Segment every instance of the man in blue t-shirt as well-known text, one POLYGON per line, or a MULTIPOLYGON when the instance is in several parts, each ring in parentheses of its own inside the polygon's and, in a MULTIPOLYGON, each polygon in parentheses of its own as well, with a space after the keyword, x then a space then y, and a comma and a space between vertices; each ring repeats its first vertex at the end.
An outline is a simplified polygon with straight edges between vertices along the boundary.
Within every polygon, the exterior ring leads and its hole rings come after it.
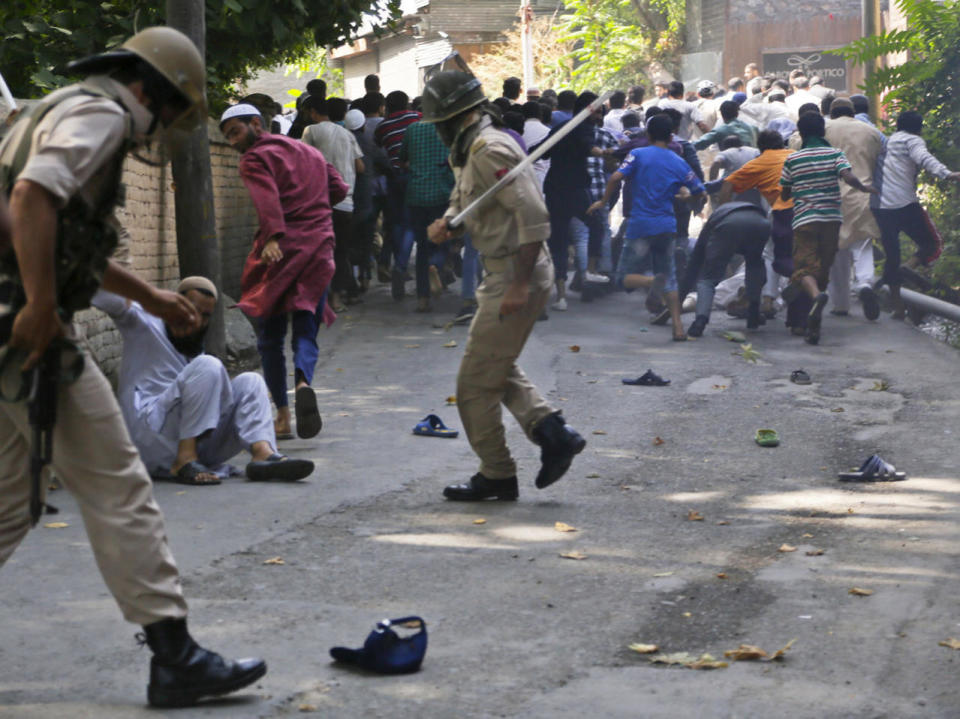
POLYGON ((647 309, 661 305, 664 292, 673 325, 673 338, 677 341, 687 340, 681 324, 674 255, 677 227, 673 201, 683 187, 685 195, 705 193, 705 188, 688 164, 667 147, 673 132, 673 124, 669 117, 657 115, 650 119, 646 129, 652 146, 633 150, 609 180, 603 198, 591 205, 587 213, 593 213, 605 206, 623 179, 631 179, 632 208, 626 231, 626 238, 616 275, 617 283, 626 289, 648 288, 647 309), (640 273, 648 255, 654 274, 653 278, 640 273))

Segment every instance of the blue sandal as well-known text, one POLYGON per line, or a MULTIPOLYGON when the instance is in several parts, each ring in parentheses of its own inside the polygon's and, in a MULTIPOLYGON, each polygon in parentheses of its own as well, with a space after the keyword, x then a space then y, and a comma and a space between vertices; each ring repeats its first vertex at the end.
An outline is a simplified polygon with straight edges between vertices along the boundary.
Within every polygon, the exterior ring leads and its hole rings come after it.
POLYGON ((415 435, 447 438, 454 438, 458 437, 459 431, 447 428, 438 416, 434 414, 430 414, 421 421, 414 427, 413 432, 415 435))

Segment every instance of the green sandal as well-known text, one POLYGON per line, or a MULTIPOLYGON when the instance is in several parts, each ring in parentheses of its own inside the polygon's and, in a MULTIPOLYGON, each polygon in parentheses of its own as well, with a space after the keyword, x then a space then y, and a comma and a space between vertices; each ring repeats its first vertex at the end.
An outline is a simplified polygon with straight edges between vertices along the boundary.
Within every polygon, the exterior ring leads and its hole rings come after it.
POLYGON ((755 440, 758 445, 762 447, 776 447, 781 443, 777 432, 772 429, 758 429, 756 433, 755 440))

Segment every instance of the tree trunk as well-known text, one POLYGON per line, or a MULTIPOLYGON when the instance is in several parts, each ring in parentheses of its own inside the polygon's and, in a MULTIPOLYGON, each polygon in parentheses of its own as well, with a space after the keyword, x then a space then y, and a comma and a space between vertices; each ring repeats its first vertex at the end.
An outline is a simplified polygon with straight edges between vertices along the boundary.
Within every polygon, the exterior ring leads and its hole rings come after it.
MULTIPOLYGON (((191 133, 185 141, 172 148, 172 171, 174 187, 178 258, 181 276, 202 275, 212 280, 218 288, 222 288, 220 253, 216 233, 209 141, 205 117, 202 125, 191 133)), ((166 0, 167 25, 186 34, 197 46, 201 55, 205 58, 205 0, 166 0)), ((224 302, 220 300, 211 319, 206 340, 206 351, 215 355, 225 358, 224 302)))

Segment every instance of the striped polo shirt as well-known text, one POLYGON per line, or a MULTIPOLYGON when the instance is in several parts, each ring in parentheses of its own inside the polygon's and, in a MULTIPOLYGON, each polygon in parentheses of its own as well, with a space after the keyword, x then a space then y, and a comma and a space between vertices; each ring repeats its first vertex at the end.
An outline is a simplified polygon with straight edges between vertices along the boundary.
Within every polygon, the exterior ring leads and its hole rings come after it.
POLYGON ((793 153, 787 157, 784 163, 780 182, 781 186, 791 188, 794 204, 793 229, 811 222, 842 222, 841 199, 839 180, 839 173, 845 169, 852 169, 850 164, 841 150, 831 147, 810 147, 793 153))
POLYGON ((409 110, 402 110, 392 113, 379 124, 374 131, 375 142, 386 151, 391 167, 395 170, 401 170, 400 152, 407 127, 421 120, 421 112, 409 110))

